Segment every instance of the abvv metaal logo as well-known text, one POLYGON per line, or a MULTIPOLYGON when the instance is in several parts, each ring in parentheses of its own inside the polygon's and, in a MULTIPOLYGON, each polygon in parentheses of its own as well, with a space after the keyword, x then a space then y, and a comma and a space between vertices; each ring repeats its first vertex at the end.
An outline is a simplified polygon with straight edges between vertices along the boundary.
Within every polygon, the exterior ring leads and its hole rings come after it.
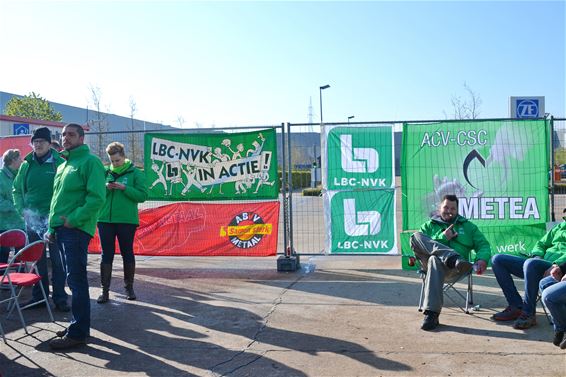
POLYGON ((539 101, 536 99, 525 99, 523 100, 518 100, 516 107, 516 118, 539 118, 539 101))

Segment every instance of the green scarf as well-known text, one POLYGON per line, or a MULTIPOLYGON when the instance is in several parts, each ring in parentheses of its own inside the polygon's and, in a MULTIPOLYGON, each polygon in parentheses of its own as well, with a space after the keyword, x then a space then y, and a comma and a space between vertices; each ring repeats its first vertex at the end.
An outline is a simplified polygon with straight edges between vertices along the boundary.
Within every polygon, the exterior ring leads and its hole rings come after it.
POLYGON ((115 174, 119 175, 126 171, 132 164, 132 163, 129 159, 125 159, 125 162, 121 166, 115 167, 112 165, 110 167, 111 172, 115 173, 115 174))

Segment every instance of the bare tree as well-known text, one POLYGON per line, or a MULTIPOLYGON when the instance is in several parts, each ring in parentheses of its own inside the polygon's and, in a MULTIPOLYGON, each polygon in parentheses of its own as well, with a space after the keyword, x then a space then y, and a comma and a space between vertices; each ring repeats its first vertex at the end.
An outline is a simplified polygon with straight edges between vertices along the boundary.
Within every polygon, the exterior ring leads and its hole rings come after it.
POLYGON ((93 132, 97 133, 96 141, 92 149, 97 153, 99 157, 103 158, 104 154, 105 146, 104 137, 104 133, 107 132, 108 127, 106 119, 106 115, 101 111, 102 95, 100 88, 90 85, 89 89, 91 96, 91 100, 93 104, 95 112, 95 119, 89 121, 89 126, 93 132))
POLYGON ((466 92, 466 94, 463 99, 461 96, 453 95, 451 97, 451 102, 453 113, 453 119, 477 119, 480 113, 480 109, 482 102, 481 97, 474 91, 464 82, 463 86, 466 92))
POLYGON ((183 116, 179 114, 180 115, 178 115, 176 120, 179 128, 183 128, 183 126, 185 122, 185 120, 183 116))
POLYGON ((134 163, 138 162, 137 159, 137 150, 136 146, 137 142, 137 134, 135 130, 135 122, 134 117, 137 110, 137 105, 132 95, 129 99, 130 115, 130 121, 128 137, 127 136, 129 146, 131 159, 134 163))

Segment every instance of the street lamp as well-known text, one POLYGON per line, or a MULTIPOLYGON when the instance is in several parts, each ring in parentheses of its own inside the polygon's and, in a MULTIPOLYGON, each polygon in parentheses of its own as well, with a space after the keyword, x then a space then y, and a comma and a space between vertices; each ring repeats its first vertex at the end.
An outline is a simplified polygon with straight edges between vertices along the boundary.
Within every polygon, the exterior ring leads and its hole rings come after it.
POLYGON ((328 85, 320 86, 319 89, 320 107, 320 122, 321 124, 323 123, 323 119, 322 102, 322 90, 330 88, 330 85, 326 84, 328 85))
POLYGON ((348 123, 350 123, 350 120, 354 118, 356 116, 352 115, 350 116, 348 116, 347 120, 348 118, 348 123))

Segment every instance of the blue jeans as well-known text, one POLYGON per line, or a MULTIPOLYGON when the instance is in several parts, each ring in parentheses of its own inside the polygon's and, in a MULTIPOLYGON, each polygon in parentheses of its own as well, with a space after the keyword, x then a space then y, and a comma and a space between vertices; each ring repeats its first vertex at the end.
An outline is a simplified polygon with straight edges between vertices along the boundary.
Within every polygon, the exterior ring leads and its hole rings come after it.
POLYGON ((67 336, 74 339, 82 340, 89 336, 90 330, 90 303, 89 288, 87 276, 87 263, 88 245, 92 237, 88 234, 80 230, 62 227, 56 228, 56 234, 58 245, 64 257, 67 275, 67 283, 72 293, 71 307, 72 317, 68 331, 67 336))
POLYGON ((542 259, 534 258, 524 259, 526 258, 505 254, 498 254, 492 257, 492 269, 497 281, 503 292, 509 306, 522 309, 526 314, 531 315, 535 314, 536 303, 539 287, 539 283, 543 277, 544 273, 552 266, 551 262, 542 259), (516 288, 511 275, 524 279, 524 283, 525 295, 523 300, 516 288))
MULTIPOLYGON (((56 243, 48 243, 52 272, 52 283, 53 291, 52 296, 53 302, 57 305, 66 304, 68 296, 65 290, 65 272, 59 248, 56 243)), ((45 250, 43 255, 36 265, 39 273, 42 277, 41 283, 45 291, 46 295, 49 295, 49 279, 46 252, 45 250)), ((27 231, 29 242, 34 242, 43 238, 43 235, 38 234, 35 230, 28 228, 27 231)), ((37 301, 43 298, 40 286, 37 284, 33 287, 32 296, 32 300, 37 301)))
POLYGON ((552 318, 554 323, 554 329, 557 333, 559 331, 566 332, 566 281, 557 282, 551 275, 541 280, 539 286, 542 291, 542 299, 552 318))

